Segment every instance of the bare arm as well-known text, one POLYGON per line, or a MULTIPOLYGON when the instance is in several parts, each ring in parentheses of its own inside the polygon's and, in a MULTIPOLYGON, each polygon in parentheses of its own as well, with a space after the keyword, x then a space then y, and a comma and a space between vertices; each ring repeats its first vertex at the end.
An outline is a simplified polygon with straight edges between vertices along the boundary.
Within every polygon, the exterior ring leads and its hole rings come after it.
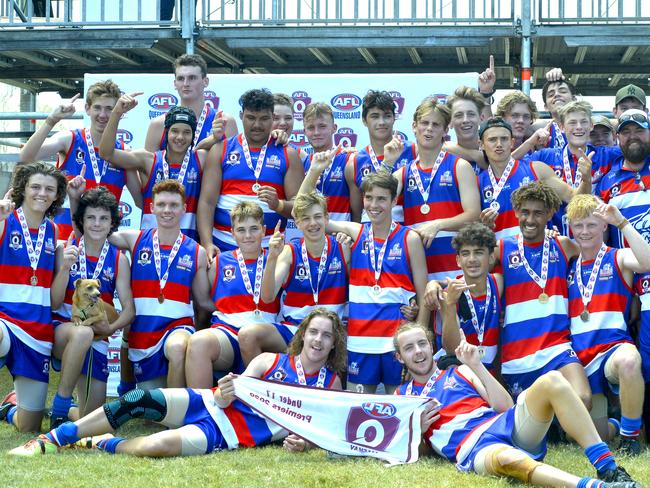
POLYGON ((136 242, 140 235, 141 231, 137 230, 121 230, 111 234, 108 239, 110 243, 117 247, 121 250, 126 251, 133 253, 136 242))
POLYGON ((296 150, 292 148, 288 148, 287 151, 289 163, 289 168, 284 178, 284 185, 286 200, 280 208, 275 211, 285 217, 291 217, 291 213, 293 208, 293 200, 299 191, 304 175, 304 167, 296 150))
POLYGON ((356 186, 354 170, 355 154, 349 154, 345 167, 344 173, 350 196, 351 220, 354 222, 360 222, 363 208, 361 193, 358 187, 356 186))
POLYGON ((462 146, 455 142, 448 141, 443 144, 443 149, 448 152, 455 155, 468 161, 472 161, 476 162, 479 167, 483 169, 487 169, 489 165, 484 156, 483 151, 475 149, 466 148, 462 146))
POLYGON ((205 249, 199 246, 197 271, 192 282, 192 295, 195 302, 198 306, 197 317, 197 326, 205 324, 209 322, 209 318, 211 314, 215 309, 214 303, 210 296, 210 286, 207 273, 208 261, 205 249))
POLYGON ((413 281, 416 291, 417 304, 419 308, 418 315, 416 321, 427 329, 429 325, 430 310, 422 304, 427 284, 427 270, 425 253, 424 248, 417 234, 413 232, 409 232, 407 236, 406 243, 409 255, 409 263, 413 277, 413 281))
POLYGON ((120 330, 129 325, 133 320, 135 316, 135 308, 131 289, 130 270, 129 262, 125 255, 121 253, 119 259, 119 267, 116 282, 116 288, 122 309, 117 320, 110 324, 111 332, 120 330))
POLYGON ((291 247, 284 244, 284 237, 279 228, 280 223, 279 221, 274 233, 269 242, 269 248, 261 287, 260 296, 261 301, 265 303, 270 303, 275 299, 279 292, 282 285, 287 278, 291 263, 291 247))
POLYGON ((57 246, 55 258, 55 274, 50 289, 51 310, 57 310, 63 303, 65 298, 65 294, 68 284, 71 267, 76 263, 78 253, 77 246, 73 245, 72 240, 75 234, 71 234, 65 244, 61 244, 57 246))
POLYGON ((160 115, 151 121, 146 135, 145 144, 144 148, 148 151, 153 153, 161 149, 160 143, 162 138, 164 127, 164 121, 165 115, 160 115))
POLYGON ((219 144, 212 147, 209 152, 205 163, 201 185, 201 190, 197 206, 197 228, 200 242, 206 250, 209 261, 211 264, 219 250, 213 243, 212 234, 214 223, 214 215, 220 192, 222 176, 222 169, 221 164, 223 152, 225 149, 225 143, 219 144))

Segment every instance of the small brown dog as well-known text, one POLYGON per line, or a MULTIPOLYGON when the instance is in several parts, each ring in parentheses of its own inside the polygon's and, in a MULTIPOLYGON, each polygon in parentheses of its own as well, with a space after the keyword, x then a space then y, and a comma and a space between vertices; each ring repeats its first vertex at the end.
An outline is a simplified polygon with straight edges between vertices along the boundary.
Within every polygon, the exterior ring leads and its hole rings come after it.
POLYGON ((101 299, 100 284, 99 280, 93 279, 77 279, 74 284, 75 288, 72 301, 72 322, 78 326, 90 326, 103 319, 107 319, 108 323, 112 323, 118 318, 118 314, 113 306, 105 302, 101 299))

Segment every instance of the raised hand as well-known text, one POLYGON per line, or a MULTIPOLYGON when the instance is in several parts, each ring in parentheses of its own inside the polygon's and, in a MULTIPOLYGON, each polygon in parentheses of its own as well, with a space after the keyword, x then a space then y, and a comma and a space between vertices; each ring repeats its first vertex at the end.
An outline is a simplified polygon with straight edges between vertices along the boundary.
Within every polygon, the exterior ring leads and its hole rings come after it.
POLYGON ((445 302, 449 305, 453 305, 457 304, 461 296, 465 290, 471 290, 475 285, 470 285, 466 284, 464 280, 458 279, 452 279, 448 277, 446 278, 447 282, 446 295, 445 302))
POLYGON ((225 139, 225 130, 226 122, 222 116, 223 112, 219 111, 216 115, 213 120, 212 127, 212 135, 217 142, 221 141, 225 139))
POLYGON ((531 137, 535 146, 544 146, 548 145, 550 138, 551 129, 553 121, 550 121, 546 126, 537 130, 531 137))
POLYGON ((480 74, 478 80, 479 92, 482 94, 492 94, 494 91, 494 87, 496 80, 496 76, 494 66, 494 56, 490 54, 489 61, 489 67, 480 74))
POLYGON ((2 200, 0 200, 0 221, 4 221, 15 209, 15 204, 12 199, 13 188, 10 187, 5 194, 2 200))
POLYGON ((78 254, 78 247, 74 243, 75 233, 71 232, 64 246, 63 253, 63 258, 62 267, 68 270, 77 262, 78 254))
POLYGON ((285 241, 284 234, 280 231, 281 225, 281 221, 278 221, 274 230, 274 234, 272 236, 269 241, 268 258, 277 259, 281 253, 284 247, 285 241))
POLYGON ((66 188, 69 198, 75 200, 79 200, 86 188, 86 181, 83 175, 85 174, 86 167, 85 162, 82 166, 80 174, 69 180, 66 188))
POLYGON ((393 167, 395 162, 399 157, 402 153, 404 149, 404 143, 398 135, 395 132, 392 139, 384 147, 384 155, 383 164, 391 168, 393 167))
POLYGON ((455 354, 458 359, 464 364, 471 367, 476 366, 480 364, 480 357, 478 347, 467 342, 464 332, 460 328, 460 332, 461 338, 460 343, 455 350, 455 354))
POLYGON ((565 77, 563 73, 562 68, 556 67, 557 68, 553 68, 546 73, 546 80, 550 82, 554 82, 561 81, 565 79, 565 77))
POLYGON ((578 151, 579 160, 578 158, 578 170, 583 180, 590 179, 592 178, 592 166, 593 164, 592 159, 595 154, 594 150, 587 155, 581 148, 578 151))
POLYGON ((277 191, 273 186, 263 185, 259 187, 257 193, 258 199, 262 202, 266 203, 269 208, 274 211, 278 210, 280 200, 279 199, 277 191))
POLYGON ((596 208, 593 212, 593 215, 602 220, 608 224, 616 226, 622 222, 624 218, 620 211, 617 207, 601 202, 596 208))
POLYGON ((286 146, 289 142, 289 135, 284 131, 280 129, 273 129, 270 134, 270 140, 274 140, 275 146, 281 146, 279 145, 286 146))
POLYGON ((82 95, 78 93, 66 102, 63 102, 53 110, 53 112, 47 117, 53 125, 64 119, 71 117, 75 112, 74 102, 82 95))
POLYGON ((126 113, 136 107, 138 103, 136 97, 141 95, 145 92, 134 92, 134 93, 122 95, 118 100, 114 108, 117 113, 122 114, 126 113))

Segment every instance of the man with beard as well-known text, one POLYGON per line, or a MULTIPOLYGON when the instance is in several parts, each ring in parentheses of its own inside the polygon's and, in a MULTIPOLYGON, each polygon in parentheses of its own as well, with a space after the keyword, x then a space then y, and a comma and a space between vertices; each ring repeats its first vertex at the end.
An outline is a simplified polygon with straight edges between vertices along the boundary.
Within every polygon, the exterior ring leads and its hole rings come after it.
MULTIPOLYGON (((637 109, 631 109, 626 111, 620 116, 617 130, 622 156, 613 161, 611 171, 603 177, 597 188, 597 193, 603 201, 617 207, 623 215, 646 240, 650 240, 650 226, 647 222, 649 217, 650 193, 645 191, 650 185, 650 171, 648 155, 650 154, 650 127, 648 116, 644 111, 637 109)), ((610 226, 609 243, 612 247, 625 247, 626 243, 622 233, 616 227, 610 226)))

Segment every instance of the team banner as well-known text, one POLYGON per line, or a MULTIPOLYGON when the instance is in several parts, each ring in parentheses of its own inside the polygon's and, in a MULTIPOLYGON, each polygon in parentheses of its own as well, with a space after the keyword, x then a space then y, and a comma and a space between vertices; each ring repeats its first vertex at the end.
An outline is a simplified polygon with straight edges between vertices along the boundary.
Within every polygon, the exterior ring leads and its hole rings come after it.
POLYGON ((381 459, 391 464, 411 463, 417 461, 421 436, 420 417, 424 405, 429 399, 425 397, 419 397, 365 394, 304 387, 241 376, 234 379, 235 395, 256 412, 295 434, 324 449, 343 455, 372 457, 381 459))

